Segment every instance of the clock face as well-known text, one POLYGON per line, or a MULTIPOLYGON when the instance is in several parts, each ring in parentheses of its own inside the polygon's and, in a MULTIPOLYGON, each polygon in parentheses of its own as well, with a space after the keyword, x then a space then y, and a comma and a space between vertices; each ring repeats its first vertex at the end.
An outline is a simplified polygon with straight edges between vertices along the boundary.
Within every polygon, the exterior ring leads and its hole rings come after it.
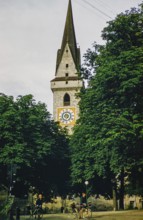
POLYGON ((61 108, 63 109, 59 110, 59 115, 58 115, 60 123, 67 125, 69 124, 73 124, 73 123, 75 119, 75 113, 74 109, 70 108, 65 109, 67 108, 65 108, 61 108))

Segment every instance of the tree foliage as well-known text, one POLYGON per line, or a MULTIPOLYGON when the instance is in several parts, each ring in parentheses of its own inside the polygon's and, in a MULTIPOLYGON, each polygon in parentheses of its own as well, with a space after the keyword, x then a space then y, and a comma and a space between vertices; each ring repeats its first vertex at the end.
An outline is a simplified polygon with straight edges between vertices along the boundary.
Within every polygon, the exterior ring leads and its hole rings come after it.
POLYGON ((91 181, 98 175, 104 178, 108 178, 111 182, 116 179, 120 180, 120 175, 124 169, 128 174, 135 168, 142 167, 143 162, 142 158, 143 152, 143 116, 142 112, 143 106, 143 33, 142 29, 143 25, 143 15, 142 5, 137 9, 134 8, 118 15, 114 21, 108 22, 108 26, 103 30, 102 35, 103 38, 106 42, 105 46, 102 46, 94 44, 93 49, 89 49, 85 55, 85 63, 83 64, 82 73, 89 81, 89 86, 80 94, 81 98, 80 107, 80 116, 71 141, 72 153, 72 177, 74 183, 79 183, 87 179, 91 181))
POLYGON ((15 193, 21 194, 21 186, 27 190, 31 185, 37 187, 38 190, 45 191, 49 191, 54 186, 58 192, 62 192, 63 188, 64 179, 67 180, 68 174, 69 157, 68 152, 68 140, 65 135, 61 128, 55 122, 51 120, 51 117, 44 103, 36 103, 32 95, 19 96, 15 101, 12 96, 7 96, 1 93, 0 98, 0 159, 1 167, 7 167, 7 172, 9 177, 8 181, 0 180, 8 184, 12 181, 13 175, 16 171, 15 193), (65 168, 67 165, 67 171, 65 168), (64 170, 65 172, 61 174, 64 170))

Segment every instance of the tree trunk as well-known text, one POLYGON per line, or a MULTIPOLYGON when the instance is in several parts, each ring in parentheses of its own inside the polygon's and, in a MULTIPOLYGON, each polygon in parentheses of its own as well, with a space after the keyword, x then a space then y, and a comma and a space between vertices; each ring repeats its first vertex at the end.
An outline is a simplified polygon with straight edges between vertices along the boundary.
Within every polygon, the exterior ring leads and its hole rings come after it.
POLYGON ((119 201, 119 208, 122 210, 124 210, 124 169, 122 169, 120 177, 120 188, 119 201))
POLYGON ((117 191, 115 186, 113 186, 113 210, 116 211, 118 210, 117 201, 117 191))

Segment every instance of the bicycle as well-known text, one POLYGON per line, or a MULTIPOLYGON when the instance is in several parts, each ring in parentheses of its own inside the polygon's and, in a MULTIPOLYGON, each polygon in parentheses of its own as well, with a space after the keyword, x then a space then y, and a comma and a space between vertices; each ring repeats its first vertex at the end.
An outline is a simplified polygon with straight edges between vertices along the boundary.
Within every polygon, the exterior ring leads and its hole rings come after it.
POLYGON ((43 211, 41 207, 37 206, 36 206, 33 212, 33 215, 35 219, 37 218, 38 219, 42 219, 43 215, 43 211))
POLYGON ((92 212, 90 208, 88 207, 87 207, 83 209, 83 218, 86 219, 90 219, 92 216, 92 212))
POLYGON ((91 207, 91 203, 87 204, 89 205, 84 204, 80 205, 79 214, 79 219, 88 219, 92 218, 92 212, 91 207))
POLYGON ((70 217, 77 220, 80 219, 86 219, 84 220, 89 219, 92 217, 92 212, 90 206, 91 205, 85 206, 83 206, 78 204, 76 205, 70 209, 70 217))
POLYGON ((74 202, 72 205, 71 203, 71 206, 69 210, 69 217, 73 219, 77 219, 75 220, 79 219, 79 211, 78 204, 77 206, 74 202))

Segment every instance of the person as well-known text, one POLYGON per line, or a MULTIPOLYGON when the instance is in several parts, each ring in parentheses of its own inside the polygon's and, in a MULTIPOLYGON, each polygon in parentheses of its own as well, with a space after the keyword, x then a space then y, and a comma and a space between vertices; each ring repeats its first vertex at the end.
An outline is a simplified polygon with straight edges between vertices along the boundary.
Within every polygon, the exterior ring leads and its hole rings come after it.
POLYGON ((74 201, 71 205, 72 213, 74 215, 74 219, 77 219, 79 216, 79 204, 77 203, 76 205, 74 201))
POLYGON ((86 195, 87 194, 83 192, 80 199, 80 206, 79 215, 79 219, 82 219, 83 217, 83 213, 86 207, 87 207, 86 195))
POLYGON ((73 202, 71 205, 72 213, 75 213, 76 211, 76 204, 73 202))
POLYGON ((38 199, 36 201, 36 208, 34 213, 35 215, 35 219, 36 217, 36 215, 37 213, 39 218, 41 213, 42 215, 42 202, 43 204, 42 194, 39 194, 38 199))
POLYGON ((42 199, 42 195, 40 194, 39 193, 38 199, 36 201, 36 207, 42 209, 42 203, 43 203, 42 199))
POLYGON ((82 206, 86 206, 86 195, 83 191, 81 198, 80 199, 80 203, 82 206))
POLYGON ((64 213, 64 208, 65 207, 61 206, 61 213, 64 213))

